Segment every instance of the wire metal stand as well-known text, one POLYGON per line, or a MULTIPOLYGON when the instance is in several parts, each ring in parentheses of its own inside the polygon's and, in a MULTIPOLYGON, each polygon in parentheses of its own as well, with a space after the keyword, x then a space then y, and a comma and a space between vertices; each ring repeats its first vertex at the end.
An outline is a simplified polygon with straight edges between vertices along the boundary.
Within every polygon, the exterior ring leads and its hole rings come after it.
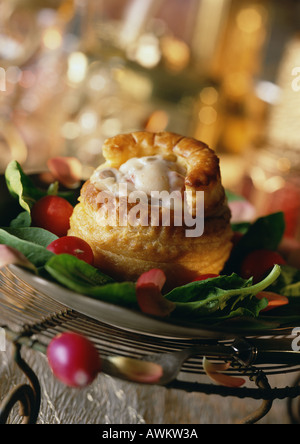
MULTIPOLYGON (((0 271, 0 326, 5 329, 7 338, 13 345, 13 358, 27 377, 29 384, 24 384, 15 388, 2 402, 0 406, 0 424, 8 422, 9 415, 14 405, 19 403, 21 408, 20 415, 23 419, 23 423, 36 423, 39 414, 41 399, 41 393, 38 379, 21 356, 22 347, 28 347, 40 353, 45 353, 50 340, 60 332, 71 330, 79 332, 90 338, 103 356, 114 355, 140 358, 149 353, 171 352, 200 343, 215 345, 217 340, 194 340, 151 337, 122 330, 96 321, 65 307, 36 291, 29 284, 17 278, 9 269, 0 271)), ((269 383, 268 375, 300 372, 300 364, 259 366, 245 365, 241 362, 235 362, 228 374, 235 376, 245 375, 257 386, 253 388, 231 388, 210 384, 180 380, 176 380, 166 387, 191 392, 200 392, 204 394, 235 397, 242 399, 251 398, 262 402, 261 406, 248 417, 241 421, 242 424, 255 424, 269 413, 276 399, 288 399, 288 408, 292 423, 300 424, 300 379, 297 379, 295 386, 283 388, 272 388, 269 383)), ((199 356, 186 361, 182 368, 183 374, 205 374, 202 364, 203 357, 199 356)), ((285 338, 273 338, 279 341, 285 338)))

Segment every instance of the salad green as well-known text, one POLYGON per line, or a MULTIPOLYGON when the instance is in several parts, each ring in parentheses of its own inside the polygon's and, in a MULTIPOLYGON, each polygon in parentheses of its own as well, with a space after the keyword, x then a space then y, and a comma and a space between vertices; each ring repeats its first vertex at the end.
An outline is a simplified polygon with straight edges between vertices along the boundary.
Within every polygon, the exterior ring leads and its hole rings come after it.
MULTIPOLYGON (((261 282, 254 284, 252 279, 244 279, 238 275, 237 266, 246 253, 259 249, 277 249, 283 237, 285 229, 283 213, 276 213, 259 219, 252 223, 234 224, 233 229, 241 232, 243 236, 236 247, 221 276, 187 284, 164 294, 164 297, 176 305, 169 318, 212 326, 217 325, 240 325, 247 329, 258 326, 265 329, 283 326, 295 326, 300 324, 300 271, 290 266, 276 266, 261 282), (270 313, 263 313, 268 304, 267 299, 254 297, 259 293, 266 290, 289 297, 290 302, 288 306, 278 308, 270 313)), ((18 201, 20 208, 19 215, 11 221, 10 226, 0 228, 0 242, 21 252, 36 268, 39 275, 71 290, 103 301, 133 309, 140 309, 137 302, 134 282, 117 282, 94 267, 69 254, 56 255, 47 250, 47 246, 58 237, 43 229, 31 226, 31 209, 34 203, 45 195, 56 193, 68 198, 75 205, 74 191, 60 192, 57 183, 50 186, 48 190, 40 190, 17 162, 11 162, 6 171, 5 177, 8 189, 12 197, 18 201)))

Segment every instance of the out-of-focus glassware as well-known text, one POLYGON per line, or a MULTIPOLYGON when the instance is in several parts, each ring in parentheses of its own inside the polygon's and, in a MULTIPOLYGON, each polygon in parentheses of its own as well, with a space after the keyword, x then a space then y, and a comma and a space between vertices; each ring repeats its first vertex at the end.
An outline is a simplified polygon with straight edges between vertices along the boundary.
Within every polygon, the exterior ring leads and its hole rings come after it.
MULTIPOLYGON (((83 86, 78 82, 77 87, 71 79, 74 95, 80 90, 82 99, 80 106, 63 128, 64 133, 68 139, 68 148, 70 152, 93 164, 100 161, 99 149, 104 139, 118 133, 136 130, 162 131, 167 130, 194 135, 194 126, 195 104, 203 87, 212 82, 209 77, 216 48, 219 42, 220 34, 228 12, 230 0, 216 0, 213 8, 210 1, 188 0, 184 2, 177 0, 153 0, 91 1, 78 2, 81 19, 81 30, 80 51, 82 55, 82 63, 86 65, 83 86), (206 37, 209 23, 209 39, 206 37)), ((70 57, 68 79, 76 69, 76 60, 70 57)))
POLYGON ((18 0, 6 0, 1 3, 0 54, 0 65, 5 73, 5 88, 0 94, 0 169, 2 173, 10 159, 16 159, 28 169, 38 169, 44 166, 48 157, 59 153, 63 145, 63 140, 59 134, 59 127, 63 118, 61 109, 59 105, 60 99, 65 90, 63 81, 64 65, 64 60, 66 49, 63 36, 68 22, 73 14, 73 2, 69 0, 61 1, 50 1, 30 0, 25 3, 18 0))
POLYGON ((300 240, 300 115, 300 38, 297 34, 286 46, 280 66, 276 83, 278 89, 276 93, 277 98, 270 111, 269 119, 263 143, 256 149, 250 150, 247 162, 248 167, 243 192, 255 206, 260 215, 278 211, 284 211, 286 222, 286 236, 300 240))
POLYGON ((281 146, 273 146, 266 146, 258 151, 253 151, 251 157, 250 152, 247 158, 247 173, 243 183, 242 192, 256 208, 257 216, 261 216, 277 212, 284 212, 285 216, 286 227, 285 236, 291 238, 300 240, 300 164, 299 153, 294 150, 287 149, 283 151, 281 146))
POLYGON ((102 162, 101 149, 104 139, 119 133, 145 129, 151 131, 169 130, 201 139, 220 152, 240 153, 257 127, 257 109, 252 105, 253 78, 260 68, 260 56, 265 41, 269 17, 268 6, 269 0, 244 0, 122 0, 29 0, 25 3, 20 0, 6 0, 1 3, 1 19, 0 41, 5 41, 5 46, 0 48, 0 65, 6 69, 6 92, 0 94, 2 135, 0 148, 3 153, 0 167, 2 171, 10 158, 17 158, 28 170, 44 168, 48 157, 56 155, 75 155, 89 170, 102 162), (20 144, 10 142, 4 133, 9 124, 20 144))

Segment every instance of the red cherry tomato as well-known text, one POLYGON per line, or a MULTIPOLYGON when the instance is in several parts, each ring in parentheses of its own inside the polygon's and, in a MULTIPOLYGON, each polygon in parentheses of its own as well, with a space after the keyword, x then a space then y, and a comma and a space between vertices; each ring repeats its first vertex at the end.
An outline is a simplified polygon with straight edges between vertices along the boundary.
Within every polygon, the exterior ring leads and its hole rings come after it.
POLYGON ((94 261, 94 255, 92 250, 89 244, 84 240, 74 236, 64 236, 52 242, 47 248, 50 251, 56 254, 69 254, 74 256, 88 263, 88 264, 93 265, 94 261))
POLYGON ((203 281, 204 281, 208 279, 219 277, 219 275, 215 274, 204 274, 206 275, 201 275, 196 279, 192 282, 203 281))
POLYGON ((238 232, 234 232, 232 239, 233 247, 236 247, 240 241, 243 237, 244 235, 242 233, 238 232))
POLYGON ((85 387, 92 383, 101 369, 101 359, 93 343, 85 337, 76 333, 71 332, 67 332, 59 335, 51 341, 47 349, 47 358, 54 375, 62 382, 68 386, 80 388, 85 387))
POLYGON ((66 200, 58 196, 49 196, 44 197, 35 203, 31 211, 33 225, 37 227, 43 228, 51 232, 59 237, 66 236, 70 226, 70 218, 73 212, 73 208, 71 204, 66 200))
POLYGON ((276 265, 285 265, 286 263, 282 256, 277 252, 272 251, 268 250, 255 250, 247 256, 242 263, 240 275, 245 279, 254 278, 254 282, 260 282, 271 269, 276 265))

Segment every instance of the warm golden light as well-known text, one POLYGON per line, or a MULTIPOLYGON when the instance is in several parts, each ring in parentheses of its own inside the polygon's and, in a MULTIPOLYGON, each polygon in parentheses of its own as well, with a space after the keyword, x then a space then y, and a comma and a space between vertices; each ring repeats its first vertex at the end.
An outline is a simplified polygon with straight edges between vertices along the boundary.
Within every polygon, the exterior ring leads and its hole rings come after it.
POLYGON ((62 42, 62 36, 59 30, 58 29, 53 27, 48 29, 44 32, 43 39, 43 43, 46 48, 50 50, 55 50, 59 48, 61 46, 62 42))
POLYGON ((200 94, 200 98, 203 104, 210 106, 214 105, 218 100, 219 96, 219 94, 217 90, 213 87, 207 87, 203 89, 200 94))
POLYGON ((75 83, 81 83, 85 78, 87 72, 88 62, 86 55, 80 52, 75 52, 70 55, 68 62, 68 78, 70 82, 75 83))
POLYGON ((154 35, 150 34, 144 34, 140 39, 136 51, 135 55, 135 59, 138 63, 146 68, 154 68, 160 61, 161 57, 161 53, 158 39, 154 35))
POLYGON ((179 71, 185 68, 188 64, 190 60, 190 49, 187 44, 183 41, 172 37, 165 37, 162 41, 162 49, 164 57, 168 67, 173 70, 179 71))
POLYGON ((68 122, 67 122, 62 126, 61 133, 63 137, 69 140, 73 140, 80 136, 80 128, 78 124, 74 122, 70 121, 68 122))
POLYGON ((217 112, 213 107, 209 106, 205 106, 200 110, 199 114, 199 118, 200 122, 206 125, 211 125, 216 122, 217 118, 217 112))
POLYGON ((263 22, 263 18, 261 12, 255 8, 250 7, 245 9, 241 10, 237 16, 237 23, 240 30, 246 33, 251 34, 258 31, 262 26, 263 22))
POLYGON ((169 117, 167 113, 163 110, 157 110, 152 113, 148 121, 145 129, 148 131, 153 132, 160 132, 165 130, 166 129, 169 122, 169 117))
POLYGON ((251 86, 251 78, 248 73, 242 71, 238 72, 232 72, 228 73, 224 79, 224 86, 228 95, 235 97, 239 97, 243 95, 247 94, 251 86))
POLYGON ((140 74, 128 69, 115 69, 113 73, 114 74, 114 78, 119 84, 123 92, 128 93, 132 97, 140 101, 149 100, 152 94, 153 86, 150 79, 145 76, 141 75, 140 74))
POLYGON ((285 187, 285 180, 280 176, 274 176, 270 178, 264 183, 264 190, 268 193, 273 193, 285 187))
POLYGON ((292 166, 291 160, 287 158, 279 158, 277 162, 277 168, 282 172, 289 172, 292 166))
POLYGON ((80 118, 80 124, 84 132, 88 133, 94 131, 97 127, 98 122, 98 118, 97 114, 93 111, 87 111, 83 113, 80 118))

